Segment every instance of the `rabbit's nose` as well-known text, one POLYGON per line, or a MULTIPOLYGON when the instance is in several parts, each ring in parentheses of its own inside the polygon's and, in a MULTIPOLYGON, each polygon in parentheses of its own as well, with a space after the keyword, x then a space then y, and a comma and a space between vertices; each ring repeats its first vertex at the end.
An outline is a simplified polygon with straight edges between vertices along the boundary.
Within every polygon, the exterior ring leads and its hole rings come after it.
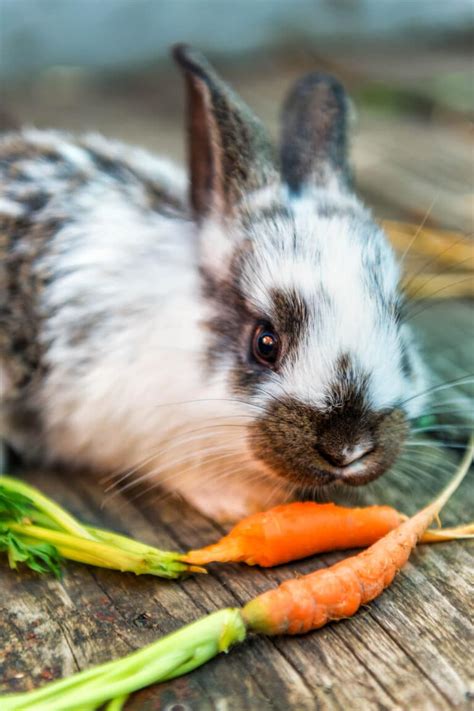
POLYGON ((339 446, 325 442, 319 443, 316 448, 319 455, 330 464, 333 466, 344 468, 361 460, 367 455, 371 453, 375 448, 373 442, 368 441, 352 445, 347 445, 339 446))

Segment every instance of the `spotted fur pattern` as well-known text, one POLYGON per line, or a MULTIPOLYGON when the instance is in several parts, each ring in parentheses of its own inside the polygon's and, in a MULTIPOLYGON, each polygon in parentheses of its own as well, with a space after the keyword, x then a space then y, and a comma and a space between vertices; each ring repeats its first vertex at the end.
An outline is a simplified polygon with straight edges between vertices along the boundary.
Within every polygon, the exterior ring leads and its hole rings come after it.
MULTIPOLYGON (((346 165, 335 143, 344 132, 325 126, 315 159, 318 165, 298 159, 302 141, 289 147, 291 131, 283 131, 286 168, 279 174, 272 147, 261 126, 202 60, 182 49, 177 56, 189 83, 192 203, 188 205, 186 177, 179 169, 143 151, 95 136, 73 137, 59 132, 27 130, 7 134, 0 142, 0 247, 1 251, 0 364, 2 381, 1 434, 26 457, 102 470, 136 471, 138 479, 151 479, 183 492, 209 512, 242 516, 249 507, 268 504, 276 481, 293 481, 297 470, 305 481, 361 483, 380 474, 393 462, 406 430, 406 417, 415 416, 420 400, 403 402, 423 384, 422 370, 410 334, 400 320, 399 269, 385 237, 342 177, 346 165), (251 343, 255 325, 263 320, 278 333, 282 349, 275 367, 264 367, 253 358, 251 343), (364 446, 369 453, 349 469, 334 465, 339 456, 355 456, 364 446), (210 475, 222 476, 228 465, 231 494, 223 497, 210 475), (246 473, 264 478, 246 487, 241 484, 246 473)), ((339 121, 344 102, 317 109, 317 96, 302 134, 311 135, 311 121, 339 121)), ((309 107, 297 87, 290 121, 301 123, 299 112, 309 107)), ((322 92, 326 105, 332 99, 327 81, 322 92)))
POLYGON ((236 248, 230 261, 227 278, 220 277, 209 292, 214 295, 215 317, 209 322, 215 338, 209 361, 211 368, 232 367, 233 386, 266 410, 267 416, 261 419, 251 436, 255 452, 272 469, 303 482, 323 484, 341 478, 352 484, 361 484, 377 476, 394 462, 407 431, 406 420, 415 417, 421 408, 419 399, 404 401, 423 387, 424 373, 409 331, 400 321, 399 269, 385 236, 371 218, 370 214, 353 195, 315 189, 299 198, 291 197, 282 185, 267 195, 268 204, 261 208, 261 195, 251 196, 242 207, 243 217, 236 248), (282 340, 282 356, 277 369, 264 369, 249 357, 249 344, 253 327, 262 320, 271 324, 282 340), (324 449, 355 449, 365 440, 374 441, 374 456, 363 466, 353 466, 351 474, 321 461, 315 452, 325 442, 324 449), (295 461, 295 441, 303 441, 295 461), (305 412, 304 425, 299 413, 305 412))

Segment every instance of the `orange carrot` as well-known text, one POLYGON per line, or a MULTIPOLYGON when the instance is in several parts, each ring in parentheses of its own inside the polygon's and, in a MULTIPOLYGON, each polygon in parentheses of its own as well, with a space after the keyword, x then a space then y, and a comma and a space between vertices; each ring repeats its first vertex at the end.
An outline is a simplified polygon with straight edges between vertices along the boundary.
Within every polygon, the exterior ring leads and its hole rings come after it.
POLYGON ((227 536, 223 537, 219 542, 202 549, 191 551, 183 558, 187 562, 198 565, 214 562, 244 562, 250 565, 256 564, 265 567, 269 567, 324 551, 368 546, 399 525, 404 517, 390 506, 373 506, 362 508, 349 508, 338 506, 333 503, 296 502, 278 506, 268 511, 254 514, 240 521, 227 536))
POLYGON ((474 538, 474 523, 468 524, 450 528, 442 528, 433 530, 431 529, 425 531, 420 540, 421 543, 435 543, 474 538))
MULTIPOLYGON (((278 506, 267 511, 254 514, 240 521, 229 533, 216 543, 201 549, 190 551, 182 558, 185 562, 197 565, 203 565, 213 562, 244 562, 249 565, 269 567, 323 552, 370 546, 405 520, 405 516, 389 506, 371 506, 363 508, 350 508, 338 506, 333 503, 296 502, 278 506)), ((438 542, 474 536, 474 527, 469 525, 451 529, 444 529, 428 532, 422 538, 423 542, 438 542)))
POLYGON ((249 628, 255 631, 271 635, 280 634, 301 634, 320 627, 331 621, 351 616, 363 605, 377 597, 392 581, 395 575, 407 561, 418 541, 464 478, 472 461, 474 442, 472 438, 471 444, 456 475, 440 495, 431 503, 367 549, 332 566, 302 577, 286 581, 276 588, 260 595, 248 603, 243 610, 243 616, 249 628))

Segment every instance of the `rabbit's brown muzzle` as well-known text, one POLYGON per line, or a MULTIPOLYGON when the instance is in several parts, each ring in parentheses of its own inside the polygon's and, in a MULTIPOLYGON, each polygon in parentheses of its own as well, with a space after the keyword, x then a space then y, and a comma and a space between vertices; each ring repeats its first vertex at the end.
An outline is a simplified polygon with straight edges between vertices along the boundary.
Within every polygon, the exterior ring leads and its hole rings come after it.
POLYGON ((360 486, 379 477, 393 464, 399 454, 409 428, 404 413, 398 409, 375 413, 364 411, 356 406, 337 408, 322 412, 308 405, 287 398, 269 405, 265 415, 258 419, 252 427, 250 434, 250 445, 255 455, 277 475, 298 483, 323 485, 338 482, 354 486, 360 486))

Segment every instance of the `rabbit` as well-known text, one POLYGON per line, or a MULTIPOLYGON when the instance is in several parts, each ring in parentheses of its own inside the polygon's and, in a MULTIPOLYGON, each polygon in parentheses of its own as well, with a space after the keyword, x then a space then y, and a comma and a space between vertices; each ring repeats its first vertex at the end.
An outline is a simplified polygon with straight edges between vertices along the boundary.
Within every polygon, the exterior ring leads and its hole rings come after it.
POLYGON ((114 475, 125 491, 158 486, 182 496, 208 516, 231 521, 264 506, 321 490, 330 483, 343 488, 360 486, 379 477, 396 462, 413 420, 422 411, 425 368, 403 314, 399 266, 386 237, 354 191, 347 153, 348 100, 341 84, 328 74, 312 73, 298 81, 284 101, 279 153, 260 121, 197 51, 181 44, 173 52, 186 82, 190 180, 180 168, 143 150, 95 135, 75 137, 59 131, 24 129, 5 134, 0 143, 1 285, 1 435, 24 460, 65 467, 71 477, 88 470, 114 475))

